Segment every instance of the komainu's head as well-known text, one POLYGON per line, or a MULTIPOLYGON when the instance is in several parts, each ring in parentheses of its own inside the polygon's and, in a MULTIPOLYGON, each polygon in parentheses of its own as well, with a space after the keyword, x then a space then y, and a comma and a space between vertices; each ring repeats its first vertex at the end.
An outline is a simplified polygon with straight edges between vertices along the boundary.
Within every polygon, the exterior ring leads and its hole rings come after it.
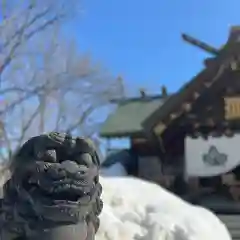
POLYGON ((100 200, 101 190, 101 186, 99 182, 99 159, 97 153, 93 144, 90 140, 82 138, 73 138, 71 135, 53 132, 32 138, 25 143, 17 153, 12 164, 12 177, 10 181, 10 188, 14 189, 16 195, 20 202, 26 202, 30 206, 33 217, 46 220, 45 223, 50 222, 74 223, 83 220, 89 221, 94 224, 96 231, 99 225, 98 216, 102 209, 102 201, 100 200))

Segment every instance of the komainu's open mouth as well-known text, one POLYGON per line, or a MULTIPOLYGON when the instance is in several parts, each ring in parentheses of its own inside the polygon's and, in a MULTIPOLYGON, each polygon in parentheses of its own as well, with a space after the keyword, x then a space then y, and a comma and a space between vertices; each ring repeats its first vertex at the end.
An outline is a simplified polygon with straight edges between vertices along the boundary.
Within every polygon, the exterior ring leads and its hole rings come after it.
POLYGON ((87 197, 88 199, 88 194, 91 190, 94 184, 97 168, 89 168, 87 164, 81 165, 76 161, 68 160, 64 160, 61 162, 52 162, 36 161, 29 170, 28 175, 24 174, 23 186, 27 192, 34 195, 43 197, 50 202, 56 203, 56 201, 63 201, 76 202, 80 199, 87 197))
POLYGON ((47 193, 52 199, 57 200, 64 200, 76 202, 85 195, 85 193, 81 182, 76 180, 73 180, 67 179, 63 181, 59 181, 57 184, 56 181, 53 188, 51 188, 51 191, 47 191, 47 193))
POLYGON ((75 180, 71 179, 65 179, 60 181, 56 181, 51 183, 49 181, 49 185, 48 188, 44 187, 41 186, 41 181, 34 182, 27 180, 28 181, 24 181, 24 187, 27 191, 45 198, 52 201, 61 201, 78 202, 79 199, 86 195, 80 181, 75 180))

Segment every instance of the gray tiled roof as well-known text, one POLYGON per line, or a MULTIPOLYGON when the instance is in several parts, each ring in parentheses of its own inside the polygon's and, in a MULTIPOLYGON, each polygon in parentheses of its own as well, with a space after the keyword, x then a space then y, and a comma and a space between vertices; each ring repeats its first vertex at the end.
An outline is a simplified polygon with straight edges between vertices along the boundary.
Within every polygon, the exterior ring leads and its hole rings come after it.
POLYGON ((141 98, 129 99, 118 103, 118 107, 117 107, 116 111, 111 114, 103 125, 99 134, 103 137, 119 137, 130 136, 128 135, 143 133, 142 122, 145 120, 154 112, 165 102, 163 98, 157 97, 144 97, 146 98, 141 98))

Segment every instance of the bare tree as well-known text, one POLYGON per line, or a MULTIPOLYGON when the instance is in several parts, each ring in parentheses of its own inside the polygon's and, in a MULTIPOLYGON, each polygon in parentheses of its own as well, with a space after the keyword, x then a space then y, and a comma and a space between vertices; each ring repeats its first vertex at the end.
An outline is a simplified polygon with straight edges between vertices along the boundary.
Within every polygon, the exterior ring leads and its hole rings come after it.
POLYGON ((94 64, 89 56, 80 54, 75 41, 64 38, 62 31, 64 24, 71 20, 69 14, 73 16, 73 9, 77 10, 77 1, 30 0, 24 1, 18 8, 14 8, 14 1, 2 1, 2 11, 3 21, 0 27, 0 84, 0 95, 2 102, 0 106, 1 128, 1 142, 7 150, 7 155, 2 153, 1 159, 10 159, 13 151, 19 147, 27 138, 40 133, 53 130, 70 132, 90 136, 96 132, 101 121, 108 108, 109 99, 121 95, 119 82, 115 80, 98 64, 94 64))
POLYGON ((51 27, 55 27, 60 24, 66 23, 66 21, 75 18, 73 17, 78 15, 80 8, 77 0, 72 0, 68 1, 60 0, 56 1, 52 0, 19 0, 0 0, 0 15, 2 19, 0 26, 0 33, 1 73, 1 81, 3 81, 3 73, 13 60, 26 53, 26 47, 32 44, 31 40, 36 37, 39 38, 39 33, 46 33, 45 30, 51 30, 51 27))

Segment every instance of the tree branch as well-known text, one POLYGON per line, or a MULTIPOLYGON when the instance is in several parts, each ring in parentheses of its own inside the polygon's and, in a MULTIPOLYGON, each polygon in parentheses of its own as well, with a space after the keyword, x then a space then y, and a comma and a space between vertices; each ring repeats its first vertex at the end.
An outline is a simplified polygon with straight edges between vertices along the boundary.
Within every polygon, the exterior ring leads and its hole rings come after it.
MULTIPOLYGON (((5 44, 3 44, 3 48, 7 48, 14 39, 16 39, 16 43, 12 46, 10 51, 8 55, 5 59, 3 63, 1 65, 0 72, 0 76, 10 63, 11 61, 14 57, 16 51, 19 47, 19 46, 25 42, 29 41, 33 36, 40 32, 45 30, 45 29, 51 25, 52 25, 65 15, 61 14, 57 15, 45 21, 45 23, 41 24, 36 28, 29 33, 25 32, 38 21, 43 18, 49 13, 50 13, 51 9, 50 7, 43 11, 35 15, 29 22, 27 21, 30 13, 34 6, 35 5, 31 4, 28 7, 27 16, 25 24, 23 24, 21 28, 17 30, 16 31, 10 39, 5 42, 5 44)), ((1 83, 1 78, 0 81, 1 83)))
POLYGON ((39 104, 39 105, 33 113, 29 118, 28 120, 23 126, 21 130, 21 134, 19 139, 18 140, 18 146, 15 148, 18 149, 21 145, 22 143, 25 139, 26 134, 28 129, 31 127, 34 120, 37 116, 39 113, 39 109, 40 111, 41 104, 39 104))
MULTIPOLYGON (((36 134, 36 127, 38 131, 57 130, 61 130, 72 132, 79 129, 82 134, 89 123, 90 116, 92 117, 97 109, 108 103, 108 97, 118 95, 117 84, 108 76, 97 66, 93 65, 89 58, 80 54, 77 47, 73 41, 68 42, 59 31, 62 29, 61 20, 66 14, 65 9, 56 10, 52 1, 49 6, 33 4, 33 10, 29 5, 25 13, 30 15, 16 16, 7 16, 6 21, 10 19, 9 25, 5 29, 7 34, 0 41, 4 41, 6 49, 3 52, 3 64, 0 71, 0 79, 4 77, 4 81, 0 89, 0 96, 2 96, 8 101, 5 105, 1 105, 0 116, 4 124, 6 143, 6 148, 11 152, 16 150, 28 138, 36 134), (19 20, 20 27, 10 26, 12 23, 16 23, 16 19, 19 20), (44 31, 54 25, 53 31, 44 31), (38 129, 39 122, 43 129, 38 129), (38 96, 42 96, 43 104, 41 100, 38 96), (5 39, 10 40, 5 43, 5 39), (17 72, 21 70, 20 74, 17 72)), ((97 121, 94 120, 90 122, 91 127, 91 133, 96 131, 97 121)), ((4 32, 4 26, 1 26, 4 32)))
POLYGON ((66 129, 67 132, 71 132, 75 130, 78 127, 82 125, 93 111, 94 111, 95 107, 96 106, 91 106, 85 110, 81 115, 81 116, 78 121, 70 126, 66 129))

